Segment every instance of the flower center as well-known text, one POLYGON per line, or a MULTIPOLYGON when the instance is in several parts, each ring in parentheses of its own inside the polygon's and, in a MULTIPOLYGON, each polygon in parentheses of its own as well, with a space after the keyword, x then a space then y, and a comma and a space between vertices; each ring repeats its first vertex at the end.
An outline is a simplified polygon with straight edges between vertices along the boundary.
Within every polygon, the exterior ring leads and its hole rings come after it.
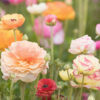
POLYGON ((44 86, 43 84, 43 88, 47 88, 49 86, 45 84, 44 86))
POLYGON ((11 19, 12 22, 17 20, 15 19, 11 19))

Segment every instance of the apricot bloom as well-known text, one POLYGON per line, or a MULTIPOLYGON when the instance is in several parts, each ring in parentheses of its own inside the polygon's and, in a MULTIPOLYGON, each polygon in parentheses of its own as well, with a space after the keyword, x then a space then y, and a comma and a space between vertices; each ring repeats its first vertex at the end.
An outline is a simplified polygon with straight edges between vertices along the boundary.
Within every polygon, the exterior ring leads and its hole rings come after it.
POLYGON ((13 42, 9 48, 5 50, 5 51, 1 53, 1 70, 3 74, 3 78, 6 79, 12 78, 15 83, 18 80, 22 80, 24 82, 31 82, 35 80, 40 72, 42 72, 46 71, 47 67, 48 67, 47 65, 47 61, 45 61, 45 57, 47 53, 46 52, 44 49, 39 47, 37 43, 27 41, 23 40, 25 41, 21 41, 13 42), (11 77, 12 76, 14 77, 11 77))
POLYGON ((78 72, 82 74, 82 73, 85 74, 93 74, 96 70, 100 69, 100 64, 98 59, 92 55, 80 55, 76 57, 73 61, 73 68, 78 71, 78 72))
POLYGON ((48 9, 45 11, 43 13, 44 16, 49 15, 51 14, 56 15, 59 20, 73 19, 75 18, 75 12, 73 8, 71 7, 73 6, 67 5, 66 4, 66 3, 58 1, 54 1, 56 2, 49 2, 47 3, 48 9))
POLYGON ((8 14, 4 16, 1 18, 0 27, 0 29, 12 29, 22 26, 23 22, 24 24, 25 18, 22 16, 24 15, 18 14, 8 14))
MULTIPOLYGON (((5 48, 9 48, 8 47, 11 43, 15 41, 13 33, 13 30, 0 30, 0 50, 4 50, 5 48)), ((22 38, 23 34, 19 32, 21 31, 17 30, 15 31, 17 40, 18 41, 22 40, 22 38)))

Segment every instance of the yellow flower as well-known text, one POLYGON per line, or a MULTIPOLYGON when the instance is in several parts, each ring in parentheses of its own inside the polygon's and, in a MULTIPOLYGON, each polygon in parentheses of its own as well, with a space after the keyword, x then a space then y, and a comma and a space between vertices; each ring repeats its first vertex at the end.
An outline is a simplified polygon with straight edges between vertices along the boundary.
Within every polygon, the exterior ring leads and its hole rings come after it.
POLYGON ((66 81, 72 78, 73 76, 73 70, 72 69, 68 69, 68 72, 66 69, 65 71, 63 70, 59 71, 59 75, 62 80, 66 81))
MULTIPOLYGON (((0 30, 0 50, 3 50, 8 47, 11 43, 15 41, 13 33, 13 30, 0 30)), ((16 35, 18 41, 22 40, 23 33, 22 35, 19 30, 17 30, 15 31, 16 35)))
POLYGON ((51 2, 47 3, 47 5, 48 7, 46 11, 44 11, 43 15, 45 16, 51 14, 56 15, 59 20, 63 20, 74 19, 75 17, 75 12, 73 8, 71 7, 73 6, 67 5, 66 4, 66 3, 58 1, 54 1, 56 2, 51 2))
POLYGON ((25 18, 24 19, 23 15, 19 14, 6 14, 8 15, 4 15, 1 19, 0 25, 0 29, 12 29, 22 26, 23 22, 24 24, 25 18))

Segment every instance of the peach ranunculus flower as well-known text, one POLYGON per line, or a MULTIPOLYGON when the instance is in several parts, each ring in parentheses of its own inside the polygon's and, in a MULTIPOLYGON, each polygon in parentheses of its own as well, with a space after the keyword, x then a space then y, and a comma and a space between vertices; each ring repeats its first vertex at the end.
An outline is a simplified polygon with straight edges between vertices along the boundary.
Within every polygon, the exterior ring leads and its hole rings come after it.
MULTIPOLYGON (((0 30, 0 50, 5 50, 3 49, 8 48, 9 45, 11 45, 11 43, 15 41, 13 33, 13 30, 0 30)), ((18 30, 15 31, 17 40, 18 41, 22 40, 23 34, 18 30)))
POLYGON ((91 74, 95 72, 96 70, 100 69, 100 64, 98 59, 92 55, 80 55, 76 57, 73 61, 73 68, 79 72, 79 73, 84 74, 91 74))
POLYGON ((90 54, 95 52, 96 44, 95 46, 95 41, 92 40, 91 37, 88 36, 88 35, 84 35, 86 36, 83 36, 75 40, 72 40, 71 45, 69 51, 70 53, 75 54, 86 53, 90 54))
POLYGON ((57 16, 57 19, 62 20, 74 19, 75 17, 75 12, 73 8, 71 7, 73 6, 67 5, 66 4, 66 3, 59 1, 56 1, 52 2, 48 2, 47 5, 48 6, 47 10, 43 12, 43 14, 44 16, 52 14, 57 16))
POLYGON ((17 13, 13 14, 10 14, 4 15, 1 19, 0 25, 0 29, 12 29, 22 26, 23 22, 24 24, 25 19, 23 15, 19 14, 15 14, 17 13))
MULTIPOLYGON (((93 89, 100 90, 100 70, 96 71, 94 71, 96 72, 91 75, 87 76, 84 77, 84 84, 83 85, 84 87, 93 89)), ((82 82, 82 77, 83 79, 82 75, 78 75, 74 73, 75 81, 77 82, 76 84, 73 80, 71 83, 72 86, 75 87, 79 87, 82 85, 80 85, 82 82)))
POLYGON ((1 70, 3 74, 3 78, 6 79, 8 79, 12 77, 10 76, 14 76, 12 78, 14 82, 17 82, 15 81, 20 80, 24 82, 31 82, 35 80, 40 72, 46 72, 46 70, 48 67, 48 63, 45 59, 45 57, 47 54, 47 52, 42 48, 40 48, 38 44, 34 42, 24 41, 26 40, 22 41, 13 42, 9 48, 5 50, 5 51, 1 53, 1 70))

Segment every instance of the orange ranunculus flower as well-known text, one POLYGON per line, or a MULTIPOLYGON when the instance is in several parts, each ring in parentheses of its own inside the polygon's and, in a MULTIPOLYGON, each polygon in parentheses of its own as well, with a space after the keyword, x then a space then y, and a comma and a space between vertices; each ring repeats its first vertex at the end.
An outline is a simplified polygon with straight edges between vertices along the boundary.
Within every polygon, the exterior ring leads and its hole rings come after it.
POLYGON ((49 14, 53 14, 56 15, 59 20, 61 20, 74 19, 75 17, 75 12, 73 8, 71 7, 73 6, 67 5, 63 2, 57 1, 53 2, 51 2, 47 3, 48 8, 46 9, 48 10, 44 11, 43 15, 45 16, 49 14))
MULTIPOLYGON (((11 43, 15 41, 14 37, 13 30, 0 30, 0 50, 3 50, 8 47, 11 43)), ((17 30, 15 31, 17 40, 18 41, 22 40, 23 33, 22 35, 19 30, 17 30)))
POLYGON ((22 26, 23 22, 24 24, 25 19, 23 15, 19 14, 8 14, 4 16, 1 18, 0 27, 0 29, 12 29, 22 26))

